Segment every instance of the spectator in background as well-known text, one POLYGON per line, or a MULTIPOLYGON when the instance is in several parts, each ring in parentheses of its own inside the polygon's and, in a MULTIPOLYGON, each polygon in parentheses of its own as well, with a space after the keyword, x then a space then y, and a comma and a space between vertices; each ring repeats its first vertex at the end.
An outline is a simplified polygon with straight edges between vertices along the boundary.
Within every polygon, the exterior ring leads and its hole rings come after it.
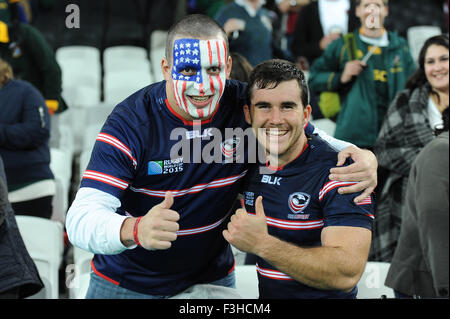
POLYGON ((297 65, 304 70, 308 70, 310 65, 322 54, 330 43, 336 39, 357 27, 358 22, 354 13, 354 9, 350 0, 321 0, 314 1, 300 9, 295 27, 292 37, 291 50, 297 60, 297 65))
POLYGON ((448 298, 449 294, 449 130, 448 124, 449 109, 447 108, 442 115, 444 120, 443 129, 436 132, 438 136, 423 148, 414 160, 409 176, 406 192, 405 204, 402 211, 401 231, 399 241, 385 282, 386 286, 393 288, 397 298, 448 298))
POLYGON ((305 6, 310 4, 311 0, 275 0, 278 9, 282 15, 282 28, 285 38, 286 36, 286 41, 287 48, 290 52, 291 48, 292 39, 298 17, 298 14, 301 8, 305 6))
POLYGON ((272 26, 269 11, 262 7, 262 0, 235 0, 235 1, 221 8, 215 18, 224 29, 228 37, 229 41, 230 50, 242 54, 250 63, 253 66, 265 60, 273 58, 272 39, 272 26))
POLYGON ((41 290, 44 286, 39 276, 37 269, 26 248, 19 232, 12 208, 8 200, 8 191, 6 183, 6 179, 1 156, 0 157, 0 299, 11 299, 24 298, 35 294, 41 290))
POLYGON ((212 18, 214 18, 221 7, 222 7, 226 4, 226 0, 196 0, 192 1, 192 0, 188 2, 193 4, 192 13, 197 13, 204 14, 212 18))
POLYGON ((406 89, 398 93, 388 110, 376 143, 375 150, 380 166, 384 170, 385 184, 379 193, 377 216, 374 229, 374 239, 370 259, 381 261, 390 261, 395 249, 400 231, 401 215, 411 166, 416 156, 434 137, 433 131, 437 126, 442 125, 442 113, 449 108, 449 40, 448 35, 440 35, 431 38, 426 41, 419 54, 419 68, 407 82, 406 89))
MULTIPOLYGON (((17 6, 10 6, 8 10, 2 10, 0 17, 0 57, 11 65, 16 78, 29 82, 35 86, 45 98, 47 106, 51 114, 56 113, 60 113, 68 108, 61 96, 62 89, 61 70, 55 58, 53 51, 41 33, 34 27, 26 23, 22 23, 17 19, 18 15, 16 11, 17 6)), ((0 0, 0 3, 5 3, 7 0, 0 0)))
POLYGON ((311 67, 309 81, 310 89, 318 93, 329 91, 339 94, 338 101, 330 105, 324 105, 321 96, 319 103, 322 110, 331 107, 340 106, 336 124, 335 137, 352 143, 360 147, 373 149, 376 139, 388 107, 398 91, 403 89, 407 80, 414 70, 414 62, 409 51, 406 41, 394 32, 387 31, 384 27, 384 20, 388 13, 387 0, 358 0, 355 12, 361 22, 361 28, 356 30, 349 34, 336 40, 329 45, 323 55, 315 61, 311 67))
POLYGON ((249 75, 252 70, 252 66, 251 65, 245 57, 238 53, 234 52, 230 52, 230 56, 231 56, 233 62, 230 77, 230 79, 234 79, 243 82, 248 82, 249 75))
POLYGON ((27 82, 13 79, 13 73, 11 67, 4 61, 0 59, 0 155, 4 160, 9 192, 9 199, 16 214, 21 215, 31 215, 46 218, 50 218, 52 214, 52 200, 55 193, 54 177, 50 167, 50 153, 49 149, 50 121, 49 113, 45 105, 45 101, 37 89, 27 82))

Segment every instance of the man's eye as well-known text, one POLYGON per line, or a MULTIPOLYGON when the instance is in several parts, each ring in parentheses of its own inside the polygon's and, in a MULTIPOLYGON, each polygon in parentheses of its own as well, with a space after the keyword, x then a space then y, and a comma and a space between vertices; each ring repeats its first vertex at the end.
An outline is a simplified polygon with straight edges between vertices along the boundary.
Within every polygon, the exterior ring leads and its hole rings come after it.
POLYGON ((198 72, 195 69, 187 67, 186 67, 182 69, 181 69, 179 73, 180 73, 186 76, 191 76, 196 74, 198 72))
POLYGON ((209 67, 207 71, 209 74, 216 75, 220 73, 220 68, 218 67, 209 67))

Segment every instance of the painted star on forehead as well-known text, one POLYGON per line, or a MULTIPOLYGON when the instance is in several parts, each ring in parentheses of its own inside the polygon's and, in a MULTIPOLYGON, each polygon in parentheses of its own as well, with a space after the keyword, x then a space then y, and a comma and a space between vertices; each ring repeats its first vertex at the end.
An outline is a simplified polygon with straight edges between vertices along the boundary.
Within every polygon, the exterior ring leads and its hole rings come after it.
POLYGON ((195 64, 198 64, 199 62, 200 61, 196 58, 195 58, 191 61, 195 64))
POLYGON ((199 53, 200 52, 196 49, 195 48, 192 52, 193 55, 198 55, 199 53))
POLYGON ((198 47, 199 46, 198 42, 194 42, 193 46, 194 44, 194 47, 198 47))

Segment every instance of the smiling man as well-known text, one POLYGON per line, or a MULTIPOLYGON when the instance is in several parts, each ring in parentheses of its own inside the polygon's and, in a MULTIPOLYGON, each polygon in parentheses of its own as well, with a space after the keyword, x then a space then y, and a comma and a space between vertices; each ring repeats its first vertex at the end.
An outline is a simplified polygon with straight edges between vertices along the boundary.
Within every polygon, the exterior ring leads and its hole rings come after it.
POLYGON ((337 153, 332 147, 318 136, 306 133, 304 129, 311 115, 311 107, 308 102, 308 90, 303 73, 292 63, 280 60, 271 60, 258 65, 251 74, 248 86, 248 105, 244 109, 247 122, 252 125, 258 140, 266 148, 268 164, 274 170, 271 179, 278 183, 267 183, 267 178, 256 169, 250 171, 244 189, 245 208, 238 209, 223 233, 225 239, 239 249, 256 255, 260 298, 355 298, 357 293, 356 285, 364 269, 370 248, 373 213, 373 198, 369 196, 357 205, 353 200, 357 194, 342 195, 337 192, 337 187, 350 183, 330 181, 327 173, 333 165, 337 153), (275 160, 278 167, 272 166, 275 160))
MULTIPOLYGON (((214 297, 235 297, 228 288, 234 286, 234 258, 230 247, 222 235, 224 224, 242 186, 242 180, 249 167, 249 163, 228 161, 241 146, 244 157, 247 152, 244 143, 226 137, 225 131, 230 128, 248 128, 242 108, 246 103, 245 84, 227 79, 231 69, 227 38, 222 28, 212 19, 202 15, 192 15, 184 18, 169 31, 166 47, 166 55, 161 64, 165 80, 145 87, 118 104, 107 120, 99 134, 77 195, 67 214, 66 226, 70 241, 78 247, 96 253, 92 263, 92 274, 87 298, 167 298, 187 291, 197 284, 214 284, 228 289, 227 294, 214 297), (171 151, 181 141, 173 133, 182 130, 182 138, 194 152, 179 154, 173 158, 171 151), (202 155, 212 142, 222 161, 207 162, 202 155)), ((372 153, 352 147, 341 154, 340 160, 350 155, 358 159, 353 167, 337 168, 336 173, 348 173, 362 182, 345 189, 352 192, 364 189, 370 194, 376 184, 376 161, 372 153)), ((308 125, 307 130, 314 131, 313 127, 308 125)))

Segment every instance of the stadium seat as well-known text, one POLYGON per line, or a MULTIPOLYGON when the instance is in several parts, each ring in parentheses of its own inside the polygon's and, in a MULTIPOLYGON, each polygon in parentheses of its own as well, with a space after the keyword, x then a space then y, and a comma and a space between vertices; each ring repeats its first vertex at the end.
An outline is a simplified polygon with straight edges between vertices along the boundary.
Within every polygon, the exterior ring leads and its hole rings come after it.
POLYGON ((94 254, 88 251, 86 251, 77 247, 74 247, 73 251, 75 271, 74 271, 72 280, 69 287, 69 295, 70 299, 82 299, 85 297, 89 283, 90 278, 91 262, 94 254))
POLYGON ((105 74, 110 72, 127 70, 142 71, 150 72, 150 64, 147 56, 147 52, 144 48, 135 46, 129 46, 125 45, 123 46, 114 46, 106 48, 103 53, 103 59, 104 70, 105 74))
POLYGON ((90 277, 90 273, 82 273, 75 276, 70 284, 69 291, 69 298, 72 299, 84 299, 86 295, 89 285, 90 277))
POLYGON ((151 45, 150 46, 150 56, 152 72, 154 81, 158 82, 163 80, 163 77, 161 69, 161 62, 163 57, 165 57, 165 44, 167 36, 167 31, 158 30, 154 30, 151 35, 150 40, 151 45))
POLYGON ((237 291, 243 298, 248 299, 258 299, 259 294, 258 287, 258 281, 256 267, 255 265, 236 265, 235 269, 236 281, 236 287, 237 291))
POLYGON ((52 299, 58 299, 59 295, 59 281, 58 272, 63 256, 63 226, 61 223, 39 217, 19 215, 16 218, 19 230, 27 250, 37 267, 40 276, 44 284, 45 288, 35 295, 28 297, 31 299, 39 298, 52 299))
POLYGON ((357 299, 369 299, 390 298, 394 298, 394 293, 392 289, 384 285, 385 279, 387 275, 390 265, 390 263, 384 262, 367 262, 364 272, 357 285, 358 290, 357 299))
POLYGON ((151 78, 150 70, 123 70, 119 71, 105 72, 104 77, 104 98, 106 103, 111 104, 117 104, 121 102, 129 96, 139 90, 153 83, 152 76, 151 78))
POLYGON ((88 46, 74 46, 59 47, 56 52, 56 59, 62 70, 62 80, 63 90, 62 95, 70 107, 75 107, 99 103, 101 95, 101 73, 100 52, 97 48, 88 46))
POLYGON ((50 148, 50 157, 51 155, 50 167, 52 171, 56 178, 59 178, 62 182, 64 187, 68 190, 70 183, 72 171, 72 156, 67 151, 60 149, 50 148))
POLYGON ((63 183, 59 178, 55 178, 55 183, 56 191, 52 201, 52 208, 53 206, 51 220, 59 222, 63 224, 65 223, 66 215, 68 207, 68 195, 67 192, 69 191, 64 188, 63 183))
POLYGON ((408 28, 407 33, 408 46, 409 46, 411 54, 417 65, 418 62, 418 57, 421 49, 425 41, 429 38, 433 36, 441 34, 441 29, 437 26, 415 26, 408 28))
POLYGON ((72 176, 72 155, 67 151, 60 149, 55 148, 51 148, 50 151, 51 160, 50 163, 50 167, 54 175, 55 179, 55 183, 56 189, 54 197, 52 202, 53 206, 53 210, 51 219, 58 222, 64 223, 69 203, 69 194, 72 176))

